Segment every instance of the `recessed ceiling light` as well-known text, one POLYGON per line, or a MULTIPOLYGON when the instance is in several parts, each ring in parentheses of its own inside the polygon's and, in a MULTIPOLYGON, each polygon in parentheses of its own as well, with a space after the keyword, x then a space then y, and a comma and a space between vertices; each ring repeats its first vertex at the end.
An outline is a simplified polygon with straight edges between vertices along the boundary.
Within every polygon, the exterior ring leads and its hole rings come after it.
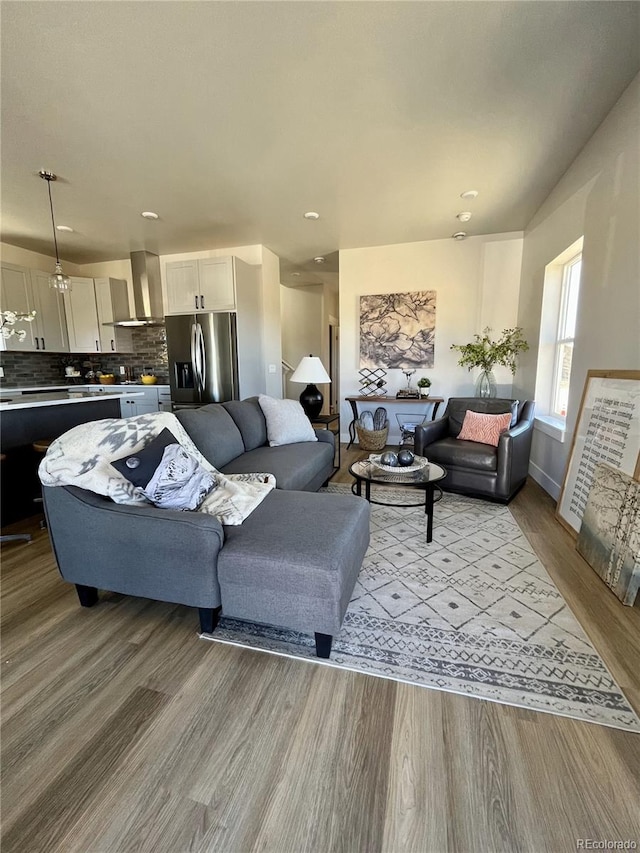
POLYGON ((313 259, 316 264, 324 264, 326 260, 327 259, 323 256, 318 256, 313 259))
POLYGON ((305 213, 304 214, 304 218, 310 220, 318 220, 320 217, 319 213, 318 213, 314 211, 309 211, 305 213))
POLYGON ((452 238, 455 240, 459 241, 463 240, 467 237, 467 233, 463 231, 453 233, 452 238))
POLYGON ((296 271, 295 272, 291 272, 290 276, 291 275, 293 277, 298 277, 302 274, 300 272, 296 271))
POLYGON ((469 190, 460 194, 460 197, 464 199, 475 199, 478 195, 478 191, 474 190, 469 190))
POLYGON ((472 216, 472 213, 468 211, 464 211, 457 214, 456 218, 460 221, 462 222, 466 222, 470 220, 472 216))
POLYGON ((56 225, 56 230, 63 232, 72 232, 75 230, 74 229, 68 226, 64 225, 56 225))
POLYGON ((159 219, 159 215, 152 211, 144 211, 140 214, 143 218, 151 220, 155 220, 159 219))

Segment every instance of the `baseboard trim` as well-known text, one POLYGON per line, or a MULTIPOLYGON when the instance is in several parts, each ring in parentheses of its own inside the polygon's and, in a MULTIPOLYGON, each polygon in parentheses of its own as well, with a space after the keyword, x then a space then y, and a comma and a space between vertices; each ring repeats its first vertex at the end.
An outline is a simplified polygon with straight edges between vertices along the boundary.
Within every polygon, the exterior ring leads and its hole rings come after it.
POLYGON ((529 466, 529 475, 549 494, 557 501, 559 498, 561 490, 561 486, 557 483, 537 465, 530 461, 529 466))

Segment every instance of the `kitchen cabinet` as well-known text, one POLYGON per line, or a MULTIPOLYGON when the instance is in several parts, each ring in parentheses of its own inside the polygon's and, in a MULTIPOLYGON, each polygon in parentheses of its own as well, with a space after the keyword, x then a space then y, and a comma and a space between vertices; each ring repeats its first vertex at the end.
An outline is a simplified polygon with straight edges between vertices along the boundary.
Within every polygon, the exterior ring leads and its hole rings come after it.
POLYGON ((169 262, 165 267, 168 314, 196 313, 210 311, 231 311, 236 309, 236 293, 237 261, 236 257, 227 256, 202 259, 169 262))
POLYGON ((117 319, 126 319, 129 315, 126 281, 107 278, 94 280, 90 278, 72 277, 72 290, 64 294, 70 348, 72 352, 90 353, 101 352, 128 352, 133 350, 131 334, 130 330, 102 325, 117 319))
MULTIPOLYGON (((165 390, 154 387, 131 386, 131 391, 135 392, 136 396, 132 395, 130 399, 126 398, 121 399, 121 417, 128 417, 156 412, 161 410, 160 401, 160 394, 168 392, 168 388, 165 390), (142 392, 143 396, 138 395, 142 392)), ((163 405, 162 410, 166 409, 163 405)))
POLYGON ((2 265, 2 284, 0 296, 1 309, 24 313, 35 310, 37 314, 33 322, 20 324, 17 328, 26 330, 25 341, 20 341, 15 335, 5 341, 5 349, 12 351, 38 351, 69 352, 65 306, 62 295, 57 291, 49 287, 49 273, 37 270, 32 270, 12 265, 2 265))
POLYGON ((109 325, 104 325, 117 321, 130 319, 127 281, 110 278, 96 278, 94 282, 98 323, 100 348, 100 352, 133 352, 133 341, 131 329, 109 325))
MULTIPOLYGON (((29 271, 12 265, 2 265, 1 274, 0 299, 0 310, 5 311, 9 310, 17 313, 27 313, 34 309, 33 301, 31 292, 29 271)), ((23 329, 27 333, 24 341, 19 341, 16 335, 2 340, 5 349, 12 351, 36 351, 35 334, 32 323, 25 322, 15 326, 16 330, 23 329)))
POLYGON ((62 294, 49 286, 49 273, 37 270, 31 270, 30 275, 34 307, 36 311, 36 317, 33 324, 36 341, 37 349, 54 352, 69 352, 69 344, 64 300, 62 294))
POLYGON ((100 351, 100 340, 95 293, 94 282, 92 278, 71 277, 72 290, 64 293, 70 348, 72 352, 89 353, 100 351))

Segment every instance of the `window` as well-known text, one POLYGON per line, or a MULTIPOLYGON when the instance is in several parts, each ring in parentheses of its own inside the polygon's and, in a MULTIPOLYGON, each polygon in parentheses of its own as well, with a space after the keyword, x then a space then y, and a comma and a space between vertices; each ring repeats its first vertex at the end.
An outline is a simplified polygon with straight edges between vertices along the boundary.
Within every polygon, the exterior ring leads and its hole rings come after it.
POLYGON ((571 367, 574 344, 580 281, 582 261, 582 255, 578 254, 563 266, 561 298, 555 349, 552 395, 550 414, 554 417, 565 419, 567 413, 571 367))
POLYGON ((545 268, 536 379, 536 427, 559 441, 564 441, 564 428, 570 396, 571 363, 573 354, 582 263, 583 239, 582 236, 550 262, 545 268))

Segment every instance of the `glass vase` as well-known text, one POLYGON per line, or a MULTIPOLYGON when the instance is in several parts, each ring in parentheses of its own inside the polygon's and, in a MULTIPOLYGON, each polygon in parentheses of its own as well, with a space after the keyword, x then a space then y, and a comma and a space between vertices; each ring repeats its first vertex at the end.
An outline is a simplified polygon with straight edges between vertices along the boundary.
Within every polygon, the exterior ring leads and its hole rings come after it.
POLYGON ((479 375, 476 382, 475 395, 482 398, 491 398, 497 396, 497 389, 495 377, 492 371, 488 370, 483 370, 479 375))

